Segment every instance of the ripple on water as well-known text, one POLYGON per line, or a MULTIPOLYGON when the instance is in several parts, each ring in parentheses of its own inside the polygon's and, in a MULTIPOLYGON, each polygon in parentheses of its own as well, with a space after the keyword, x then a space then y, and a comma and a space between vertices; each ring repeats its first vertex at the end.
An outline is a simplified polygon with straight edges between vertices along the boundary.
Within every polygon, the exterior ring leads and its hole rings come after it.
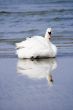
POLYGON ((23 4, 18 3, 16 6, 14 3, 12 6, 10 0, 8 1, 9 5, 7 4, 6 6, 2 1, 3 5, 0 5, 0 40, 0 57, 9 57, 14 58, 16 57, 15 52, 15 43, 21 41, 27 37, 29 37, 33 35, 44 35, 45 31, 47 27, 52 27, 54 32, 53 35, 56 35, 52 37, 52 41, 58 48, 58 56, 68 56, 73 55, 73 20, 73 1, 71 0, 66 0, 68 1, 62 0, 54 0, 52 1, 50 0, 46 2, 47 1, 34 1, 37 3, 25 4, 25 0, 23 4))

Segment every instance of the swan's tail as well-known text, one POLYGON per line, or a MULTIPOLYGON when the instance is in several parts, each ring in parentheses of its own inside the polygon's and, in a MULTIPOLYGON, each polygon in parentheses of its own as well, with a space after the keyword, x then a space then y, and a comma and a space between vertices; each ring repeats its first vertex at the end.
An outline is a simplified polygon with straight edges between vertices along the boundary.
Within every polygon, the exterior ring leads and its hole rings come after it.
POLYGON ((15 43, 16 49, 20 48, 20 43, 15 43))
POLYGON ((24 48, 23 47, 23 46, 21 42, 19 43, 14 44, 16 45, 16 49, 24 48))

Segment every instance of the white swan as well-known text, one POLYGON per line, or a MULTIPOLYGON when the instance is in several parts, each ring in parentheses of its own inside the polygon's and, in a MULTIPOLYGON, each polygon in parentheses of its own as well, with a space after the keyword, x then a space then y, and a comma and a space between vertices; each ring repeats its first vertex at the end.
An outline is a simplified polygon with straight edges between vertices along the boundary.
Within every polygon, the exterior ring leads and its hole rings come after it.
POLYGON ((26 60, 20 59, 18 60, 17 67, 17 73, 21 73, 19 74, 24 75, 32 79, 36 79, 39 80, 44 78, 47 79, 49 85, 52 85, 53 81, 52 75, 52 71, 57 68, 57 63, 55 59, 54 58, 50 58, 48 59, 42 59, 31 61, 33 60, 24 59, 26 60))
POLYGON ((40 57, 38 58, 45 57, 55 57, 57 53, 57 49, 55 45, 50 42, 51 34, 51 28, 48 28, 46 32, 45 37, 39 36, 34 36, 30 38, 27 38, 26 40, 19 43, 16 43, 16 49, 17 47, 16 54, 17 54, 19 58, 35 58, 40 57))

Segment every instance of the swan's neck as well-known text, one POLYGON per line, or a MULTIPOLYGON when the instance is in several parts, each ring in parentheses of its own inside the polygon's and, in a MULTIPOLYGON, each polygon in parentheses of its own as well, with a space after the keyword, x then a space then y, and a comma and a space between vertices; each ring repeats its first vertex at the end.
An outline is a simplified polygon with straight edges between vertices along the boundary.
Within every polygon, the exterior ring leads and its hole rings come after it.
POLYGON ((48 40, 52 37, 46 32, 45 37, 46 41, 50 42, 49 41, 51 40, 48 40))

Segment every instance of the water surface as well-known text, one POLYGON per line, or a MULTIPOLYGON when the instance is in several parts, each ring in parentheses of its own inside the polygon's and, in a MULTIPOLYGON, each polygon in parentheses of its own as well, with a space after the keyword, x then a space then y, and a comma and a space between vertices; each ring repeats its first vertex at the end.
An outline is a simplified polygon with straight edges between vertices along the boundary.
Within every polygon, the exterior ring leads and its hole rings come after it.
POLYGON ((0 110, 30 110, 59 110, 72 110, 73 108, 73 89, 72 85, 73 81, 73 66, 72 68, 73 62, 73 0, 39 0, 31 0, 31 3, 30 0, 24 1, 26 0, 0 0, 0 110), (57 58, 55 59, 43 59, 39 61, 18 60, 18 59, 15 53, 15 43, 21 41, 27 37, 29 37, 35 35, 40 35, 44 36, 45 32, 48 27, 52 27, 52 37, 51 41, 57 46, 58 50, 57 58))

